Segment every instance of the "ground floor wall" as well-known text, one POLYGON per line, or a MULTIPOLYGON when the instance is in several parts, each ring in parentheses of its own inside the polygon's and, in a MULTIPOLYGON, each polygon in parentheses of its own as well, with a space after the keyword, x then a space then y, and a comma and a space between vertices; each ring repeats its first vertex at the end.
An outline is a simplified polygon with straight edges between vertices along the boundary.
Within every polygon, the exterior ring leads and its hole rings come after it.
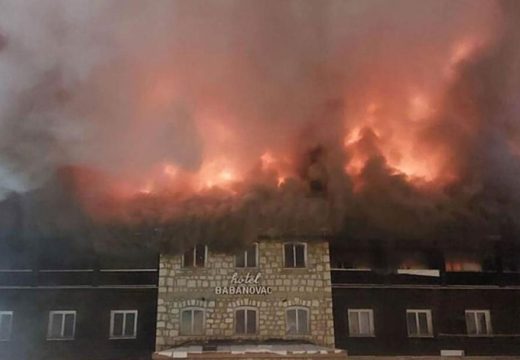
MULTIPOLYGON (((462 349, 467 356, 490 356, 494 359, 498 355, 520 355, 520 289, 492 287, 487 288, 469 287, 424 287, 402 286, 398 287, 384 286, 360 287, 343 285, 339 288, 336 284, 333 288, 333 304, 336 347, 347 350, 353 360, 362 355, 439 355, 442 349, 462 349), (408 336, 406 317, 406 309, 430 309, 432 315, 433 337, 413 338, 408 336), (348 316, 348 309, 373 309, 374 337, 354 337, 349 335, 348 316), (490 311, 492 334, 488 336, 467 336, 465 313, 466 309, 486 309, 490 311)), ((390 357, 387 359, 400 359, 403 357, 390 357)), ((362 358, 371 360, 373 357, 362 358)))
POLYGON ((154 349, 157 290, 153 288, 132 289, 112 288, 90 288, 73 289, 61 288, 42 288, 0 289, 0 311, 13 311, 12 332, 10 341, 0 341, 0 360, 65 360, 72 359, 77 360, 150 359, 154 349), (49 314, 53 310, 73 310, 77 311, 76 320, 75 335, 73 340, 52 341, 46 340, 49 314), (136 339, 109 340, 110 310, 138 309, 137 334, 136 339))

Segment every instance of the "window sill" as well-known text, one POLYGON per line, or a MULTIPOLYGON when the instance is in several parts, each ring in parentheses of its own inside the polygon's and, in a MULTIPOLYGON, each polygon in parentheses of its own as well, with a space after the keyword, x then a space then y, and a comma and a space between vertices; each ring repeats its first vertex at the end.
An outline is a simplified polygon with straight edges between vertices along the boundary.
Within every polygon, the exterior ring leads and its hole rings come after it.
POLYGON ((72 341, 76 339, 73 338, 46 338, 47 341, 72 341))
POLYGON ((130 340, 138 338, 135 336, 112 336, 108 338, 110 339, 108 340, 130 340))
POLYGON ((474 338, 490 338, 495 336, 492 334, 466 334, 467 337, 474 338))
POLYGON ((251 338, 255 338, 261 335, 258 334, 260 333, 254 332, 256 333, 240 334, 235 333, 234 335, 235 337, 244 339, 251 338))
POLYGON ((432 339, 435 337, 432 335, 408 335, 408 338, 413 339, 432 339))
POLYGON ((355 338, 374 338, 377 336, 373 335, 348 335, 348 337, 355 338))

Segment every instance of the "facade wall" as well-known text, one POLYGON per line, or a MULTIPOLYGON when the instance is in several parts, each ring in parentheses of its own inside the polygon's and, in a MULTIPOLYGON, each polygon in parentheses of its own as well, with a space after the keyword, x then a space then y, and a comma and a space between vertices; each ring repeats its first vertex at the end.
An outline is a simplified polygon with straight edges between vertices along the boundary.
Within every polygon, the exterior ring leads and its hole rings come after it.
POLYGON ((0 360, 20 360, 24 359, 45 360, 111 360, 115 359, 128 360, 149 360, 154 347, 157 289, 153 288, 58 288, 0 288, 0 310, 13 311, 13 317, 11 337, 9 341, 0 341, 0 360), (77 313, 74 340, 47 340, 47 333, 49 318, 49 310, 75 310, 77 313), (110 317, 110 310, 138 310, 136 339, 109 339, 110 317))
POLYGON ((259 340, 276 339, 302 339, 321 345, 334 346, 334 338, 328 243, 324 241, 307 241, 307 262, 305 268, 284 268, 283 259, 283 241, 263 241, 258 243, 258 268, 236 268, 234 255, 213 253, 210 248, 206 261, 206 266, 202 268, 182 268, 182 256, 172 256, 162 255, 160 261, 157 334, 156 338, 157 350, 161 350, 190 341, 245 339, 259 340), (230 286, 232 277, 235 273, 241 277, 249 273, 255 277, 260 272, 259 284, 271 288, 273 293, 249 295, 216 294, 215 288, 230 286), (197 307, 205 309, 204 335, 184 336, 180 333, 180 312, 187 307, 197 307), (310 318, 308 335, 291 336, 286 334, 286 309, 293 305, 308 308, 310 318), (257 333, 249 335, 235 335, 234 310, 243 306, 256 307, 258 312, 257 333))
POLYGON ((368 355, 439 355, 442 349, 452 349, 463 350, 467 356, 520 355, 520 288, 464 286, 453 286, 449 287, 437 286, 390 285, 382 286, 373 284, 365 286, 352 285, 344 287, 333 287, 334 314, 336 341, 336 347, 346 349, 351 356, 368 355), (431 309, 433 332, 433 337, 415 338, 408 336, 405 313, 407 309, 431 309), (347 312, 349 308, 373 309, 375 334, 371 337, 353 337, 349 335, 348 318, 347 312), (480 336, 468 335, 466 329, 465 310, 476 309, 489 310, 492 331, 490 335, 480 336))

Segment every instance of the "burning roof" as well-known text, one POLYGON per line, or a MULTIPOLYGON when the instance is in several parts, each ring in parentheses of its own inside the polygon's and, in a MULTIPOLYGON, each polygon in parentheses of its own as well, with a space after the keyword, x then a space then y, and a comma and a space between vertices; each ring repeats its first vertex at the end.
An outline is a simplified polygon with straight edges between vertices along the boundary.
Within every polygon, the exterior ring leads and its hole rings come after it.
POLYGON ((360 1, 235 1, 212 3, 197 0, 147 3, 132 0, 123 9, 114 1, 86 4, 79 1, 4 3, 0 23, 0 192, 25 192, 42 186, 64 167, 74 185, 69 187, 94 225, 153 235, 167 248, 208 239, 225 247, 262 235, 334 234, 337 238, 477 238, 495 234, 514 239, 520 230, 520 136, 518 95, 520 90, 519 5, 514 1, 360 1))

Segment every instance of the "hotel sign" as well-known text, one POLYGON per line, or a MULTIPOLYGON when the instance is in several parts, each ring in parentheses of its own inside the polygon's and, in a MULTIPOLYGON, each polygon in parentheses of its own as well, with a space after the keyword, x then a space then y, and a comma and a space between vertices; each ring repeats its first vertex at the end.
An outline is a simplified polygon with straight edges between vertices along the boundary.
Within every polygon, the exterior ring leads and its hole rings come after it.
POLYGON ((215 287, 215 295, 268 295, 272 294, 272 288, 268 286, 262 285, 260 282, 262 275, 260 272, 255 274, 249 272, 244 275, 239 275, 238 273, 234 273, 231 277, 229 286, 219 286, 215 287))

